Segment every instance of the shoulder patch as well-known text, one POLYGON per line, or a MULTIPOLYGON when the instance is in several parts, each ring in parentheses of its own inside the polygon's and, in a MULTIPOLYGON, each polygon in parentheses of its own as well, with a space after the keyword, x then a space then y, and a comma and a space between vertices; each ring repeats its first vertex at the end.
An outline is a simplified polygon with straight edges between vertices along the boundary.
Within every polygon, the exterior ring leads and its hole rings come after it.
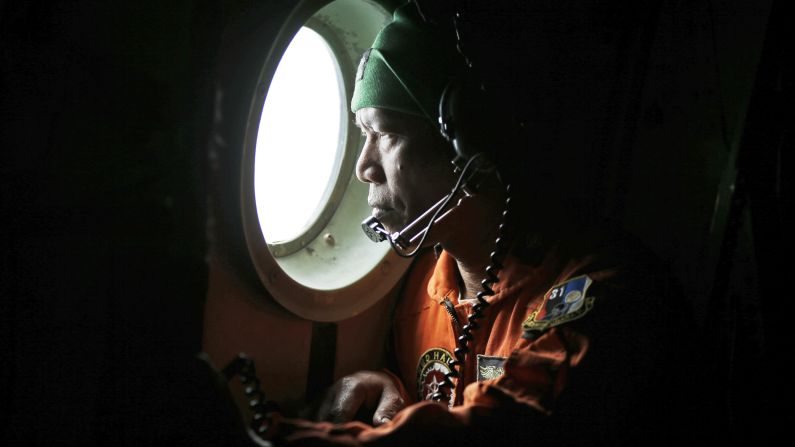
POLYGON ((478 382, 486 380, 496 379, 504 374, 504 364, 506 360, 506 357, 488 356, 477 354, 477 380, 478 382))
POLYGON ((587 290, 593 281, 586 275, 582 275, 552 287, 544 296, 542 302, 536 310, 532 312, 522 325, 525 331, 541 331, 580 318, 590 311, 596 298, 586 296, 587 290))

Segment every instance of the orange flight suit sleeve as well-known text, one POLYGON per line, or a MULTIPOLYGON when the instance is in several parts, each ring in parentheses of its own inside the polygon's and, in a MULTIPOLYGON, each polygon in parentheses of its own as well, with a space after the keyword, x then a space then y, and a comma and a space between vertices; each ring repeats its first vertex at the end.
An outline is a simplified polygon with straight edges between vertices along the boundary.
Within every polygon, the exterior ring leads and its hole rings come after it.
POLYGON ((303 420, 277 419, 272 430, 280 443, 301 446, 329 446, 448 445, 453 442, 458 445, 482 445, 488 442, 502 442, 508 439, 520 439, 523 434, 533 430, 528 425, 549 413, 551 404, 564 388, 567 371, 578 364, 587 350, 588 344, 584 336, 565 329, 554 328, 532 342, 528 341, 508 358, 505 364, 505 374, 498 379, 470 384, 464 391, 464 404, 449 409, 443 404, 425 401, 408 406, 397 415, 393 421, 376 428, 360 422, 351 422, 343 424, 317 423, 303 420))

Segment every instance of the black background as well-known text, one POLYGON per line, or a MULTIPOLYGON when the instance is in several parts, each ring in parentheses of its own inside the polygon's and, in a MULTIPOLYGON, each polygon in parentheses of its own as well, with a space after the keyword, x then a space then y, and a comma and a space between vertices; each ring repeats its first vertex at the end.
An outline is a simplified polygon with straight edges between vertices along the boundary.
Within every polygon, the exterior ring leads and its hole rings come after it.
MULTIPOLYGON (((236 178, 243 118, 224 106, 251 93, 235 82, 247 66, 233 42, 268 41, 269 34, 253 36, 252 28, 274 31, 291 2, 174 1, 164 2, 5 2, 0 3, 2 150, 2 313, 0 345, 9 359, 2 364, 3 436, 15 445, 222 444, 229 440, 228 412, 194 355, 201 350, 202 307, 207 281, 207 216, 216 213, 231 257, 245 258, 236 215, 236 180, 219 187, 225 178, 236 178), (213 193, 218 211, 208 206, 207 193, 213 193)), ((776 257, 789 253, 791 214, 791 189, 779 172, 790 163, 792 78, 781 63, 793 54, 779 12, 774 10, 749 112, 741 154, 742 184, 753 221, 753 244, 744 247, 742 240, 721 240, 723 264, 718 263, 717 287, 704 326, 713 347, 714 390, 704 395, 716 401, 718 410, 704 418, 719 424, 718 441, 750 441, 783 430, 792 421, 789 317, 791 310, 790 262, 776 257), (749 255, 760 284, 758 292, 732 285, 733 259, 749 255), (753 302, 755 314, 742 313, 753 302)))

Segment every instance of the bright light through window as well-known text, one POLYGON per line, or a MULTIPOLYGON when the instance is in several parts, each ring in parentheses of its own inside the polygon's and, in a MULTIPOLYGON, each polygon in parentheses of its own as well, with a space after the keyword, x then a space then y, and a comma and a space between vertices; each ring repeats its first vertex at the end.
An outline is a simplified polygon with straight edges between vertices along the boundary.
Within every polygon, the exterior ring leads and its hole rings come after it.
POLYGON ((256 145, 254 178, 256 203, 260 226, 266 241, 270 244, 293 240, 305 232, 317 217, 333 186, 342 155, 344 134, 342 83, 339 66, 331 49, 321 35, 303 26, 289 45, 278 66, 268 91, 260 121, 256 145))

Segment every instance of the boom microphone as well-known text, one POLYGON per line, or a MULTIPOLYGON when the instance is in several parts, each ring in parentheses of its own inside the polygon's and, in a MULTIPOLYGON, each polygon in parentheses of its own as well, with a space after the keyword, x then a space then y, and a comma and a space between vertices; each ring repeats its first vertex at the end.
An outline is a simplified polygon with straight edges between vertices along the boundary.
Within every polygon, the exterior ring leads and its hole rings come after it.
MULTIPOLYGON (((443 197, 418 217, 401 230, 390 234, 376 216, 370 216, 362 222, 361 227, 368 238, 374 242, 380 242, 387 240, 398 255, 402 257, 413 257, 422 246, 432 226, 443 219, 451 213, 470 197, 474 195, 477 187, 488 174, 495 171, 479 169, 476 161, 484 154, 480 153, 470 158, 461 170, 459 177, 452 191, 443 197), (405 250, 415 247, 411 252, 405 254, 405 250)), ((453 164, 461 160, 455 159, 453 164)))

